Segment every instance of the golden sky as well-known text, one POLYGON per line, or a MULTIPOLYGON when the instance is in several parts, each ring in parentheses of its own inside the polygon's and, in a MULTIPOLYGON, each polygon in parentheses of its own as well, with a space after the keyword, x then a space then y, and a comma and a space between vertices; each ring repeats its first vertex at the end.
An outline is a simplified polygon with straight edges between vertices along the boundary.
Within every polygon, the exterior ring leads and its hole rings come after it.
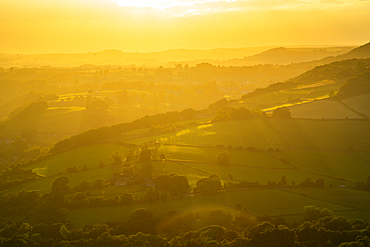
POLYGON ((48 53, 101 51, 107 49, 116 49, 124 51, 136 51, 143 52, 182 48, 193 49, 231 48, 257 46, 320 45, 360 45, 370 41, 370 0, 277 0, 273 1, 263 0, 188 0, 159 0, 155 1, 143 0, 0 0, 0 53, 48 53))

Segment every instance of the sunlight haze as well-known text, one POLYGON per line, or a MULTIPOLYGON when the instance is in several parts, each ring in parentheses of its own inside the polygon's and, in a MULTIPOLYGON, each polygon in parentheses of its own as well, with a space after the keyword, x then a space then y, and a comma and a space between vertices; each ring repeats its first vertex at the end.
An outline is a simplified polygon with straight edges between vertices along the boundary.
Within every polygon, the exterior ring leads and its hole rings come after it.
POLYGON ((370 1, 343 0, 339 1, 313 1, 305 0, 262 1, 210 0, 172 1, 162 0, 156 1, 142 0, 138 1, 116 0, 57 0, 53 1, 37 0, 32 1, 20 0, 3 0, 0 4, 0 53, 51 53, 99 51, 109 49, 144 52, 183 48, 191 49, 231 48, 256 46, 317 45, 359 45, 366 42, 370 39, 368 28, 370 21, 370 1))

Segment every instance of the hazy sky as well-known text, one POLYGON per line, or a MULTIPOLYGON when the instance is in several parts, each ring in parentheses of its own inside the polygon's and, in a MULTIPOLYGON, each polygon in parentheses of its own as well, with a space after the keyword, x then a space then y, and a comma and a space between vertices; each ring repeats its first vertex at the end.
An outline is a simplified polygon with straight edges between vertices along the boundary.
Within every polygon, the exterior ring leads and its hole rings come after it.
POLYGON ((173 1, 165 0, 152 1, 147 0, 0 0, 0 52, 11 53, 87 52, 114 49, 125 51, 157 51, 176 48, 201 49, 281 45, 360 45, 370 41, 370 0, 247 0, 243 1, 233 0, 177 0, 173 1))

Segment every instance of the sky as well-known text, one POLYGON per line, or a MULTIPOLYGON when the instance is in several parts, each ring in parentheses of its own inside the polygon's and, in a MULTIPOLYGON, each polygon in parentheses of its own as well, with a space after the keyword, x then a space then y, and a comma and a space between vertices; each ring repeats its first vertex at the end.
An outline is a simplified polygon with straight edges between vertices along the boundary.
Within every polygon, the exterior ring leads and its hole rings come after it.
POLYGON ((130 52, 146 52, 173 49, 202 49, 272 46, 345 45, 360 45, 370 42, 370 0, 203 0, 173 0, 159 0, 155 1, 145 0, 31 0, 0 0, 0 53, 68 53, 91 52, 113 49, 130 52))

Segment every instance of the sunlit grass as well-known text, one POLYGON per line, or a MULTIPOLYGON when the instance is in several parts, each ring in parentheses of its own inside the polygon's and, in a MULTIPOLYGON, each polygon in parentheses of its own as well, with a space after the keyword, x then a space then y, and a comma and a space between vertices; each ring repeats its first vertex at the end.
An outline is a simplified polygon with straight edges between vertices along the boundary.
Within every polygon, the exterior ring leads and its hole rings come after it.
POLYGON ((348 180, 357 182, 361 181, 365 181, 370 173, 370 162, 367 162, 349 154, 344 153, 332 152, 294 151, 286 152, 285 151, 276 153, 276 156, 285 158, 293 165, 306 170, 328 176, 339 178, 344 178, 348 180))
POLYGON ((249 120, 223 122, 204 125, 200 126, 192 127, 182 130, 175 134, 162 135, 149 138, 145 138, 136 140, 135 143, 144 142, 148 140, 156 140, 162 143, 173 143, 197 145, 212 145, 212 146, 220 144, 227 146, 232 145, 233 147, 240 146, 244 147, 269 148, 269 147, 276 148, 284 148, 285 146, 284 140, 269 126, 265 123, 263 119, 247 119, 249 120))
POLYGON ((118 222, 116 221, 128 222, 130 216, 133 210, 140 208, 145 208, 153 213, 153 218, 163 218, 167 216, 170 211, 180 211, 184 213, 188 212, 199 213, 200 217, 206 218, 212 210, 223 210, 223 212, 230 212, 235 214, 239 214, 239 212, 227 206, 204 199, 206 198, 195 196, 197 197, 186 197, 182 199, 169 200, 164 202, 162 201, 156 201, 152 203, 128 205, 122 206, 104 207, 80 209, 69 210, 68 215, 72 223, 76 226, 81 226, 85 224, 106 223, 107 221, 111 221, 118 222))
POLYGON ((106 165, 111 164, 111 154, 117 151, 126 156, 129 148, 114 144, 97 144, 99 145, 94 145, 75 149, 59 154, 52 156, 51 157, 36 163, 29 167, 39 174, 45 176, 50 176, 58 174, 60 172, 66 172, 68 167, 76 167, 79 171, 86 165, 87 168, 95 168, 99 166, 101 162, 106 165))
POLYGON ((49 177, 37 179, 37 180, 18 185, 7 189, 10 192, 18 192, 24 189, 27 190, 39 190, 43 194, 51 191, 51 186, 53 181, 59 177, 66 176, 70 181, 68 184, 70 188, 72 188, 79 184, 82 180, 86 178, 95 179, 102 178, 100 179, 106 180, 112 178, 114 170, 106 169, 96 169, 92 170, 89 170, 77 172, 75 173, 63 174, 56 176, 49 177))
POLYGON ((303 213, 304 206, 311 205, 321 208, 327 208, 333 210, 344 209, 348 209, 350 208, 338 205, 293 194, 274 189, 265 190, 255 189, 249 190, 239 190, 224 192, 212 195, 206 197, 216 202, 222 203, 234 206, 238 204, 246 208, 253 213, 260 216, 267 215, 272 216, 299 213, 303 213))

